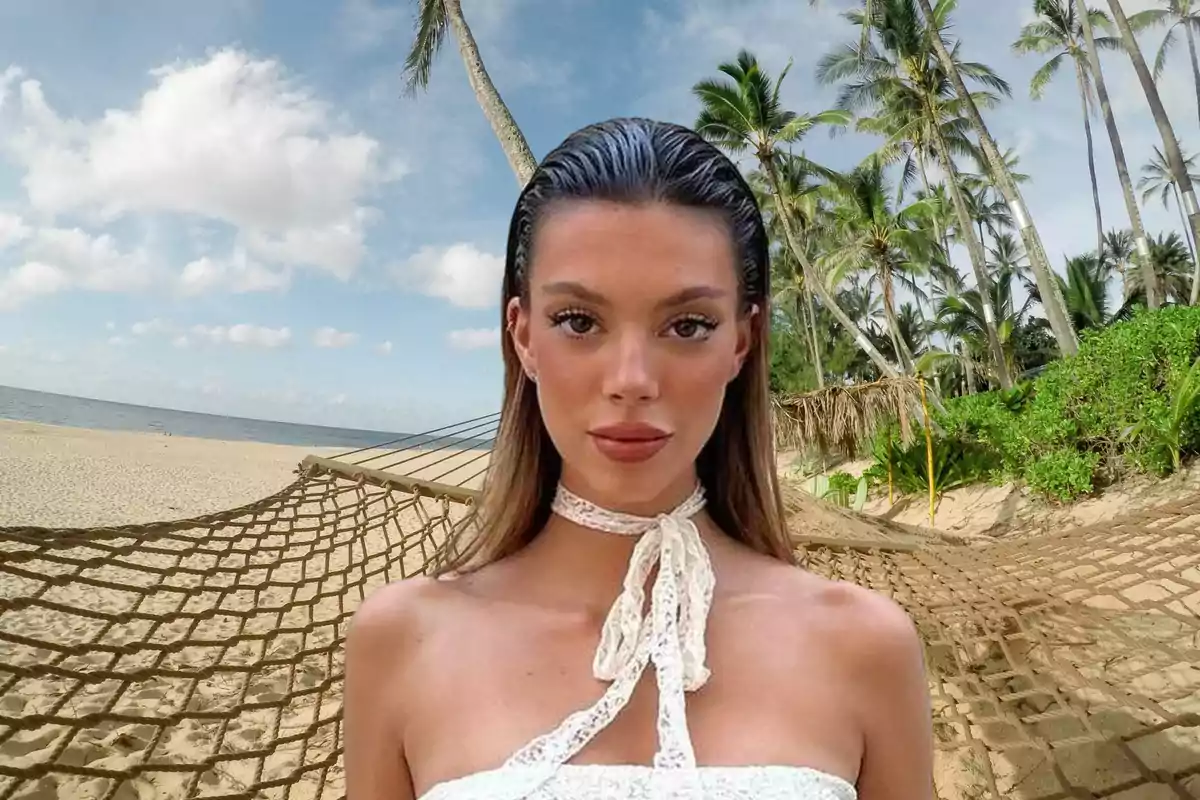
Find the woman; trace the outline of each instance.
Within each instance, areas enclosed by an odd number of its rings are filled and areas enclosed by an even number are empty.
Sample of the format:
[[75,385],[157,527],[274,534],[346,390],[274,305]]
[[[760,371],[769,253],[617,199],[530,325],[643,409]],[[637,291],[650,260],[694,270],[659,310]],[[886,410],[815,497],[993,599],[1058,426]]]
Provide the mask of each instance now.
[[505,390],[502,419],[483,496],[478,536],[451,552],[439,576],[392,583],[370,596],[355,615],[346,650],[345,763],[348,800],[432,800],[636,798],[923,800],[932,797],[930,716],[919,641],[906,615],[890,601],[857,586],[827,581],[796,568],[775,478],[768,392],[769,245],[754,196],[732,162],[691,130],[642,119],[619,119],[582,129],[548,155],[518,199],[510,228],[503,291]]

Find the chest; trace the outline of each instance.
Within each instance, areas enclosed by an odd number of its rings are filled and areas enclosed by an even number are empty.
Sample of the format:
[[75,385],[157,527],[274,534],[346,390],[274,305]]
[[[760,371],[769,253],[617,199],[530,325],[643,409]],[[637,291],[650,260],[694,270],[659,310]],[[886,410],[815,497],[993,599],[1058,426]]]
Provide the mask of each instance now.
[[[431,782],[497,766],[531,740],[556,728],[566,716],[594,705],[609,685],[592,677],[592,661],[599,638],[600,622],[511,613],[486,625],[473,625],[471,637],[446,637],[445,643],[423,649],[421,689],[409,705],[409,720],[421,720],[405,743],[415,780],[424,771]],[[793,633],[782,638],[769,622],[780,618],[757,609],[717,606],[710,617],[706,639],[712,676],[703,688],[686,696],[687,727],[699,764],[721,765],[815,763],[843,768],[856,764],[856,733],[846,710],[851,700],[823,646]],[[658,747],[659,695],[654,667],[648,666],[620,714],[586,743],[573,763],[604,764],[650,764]]]

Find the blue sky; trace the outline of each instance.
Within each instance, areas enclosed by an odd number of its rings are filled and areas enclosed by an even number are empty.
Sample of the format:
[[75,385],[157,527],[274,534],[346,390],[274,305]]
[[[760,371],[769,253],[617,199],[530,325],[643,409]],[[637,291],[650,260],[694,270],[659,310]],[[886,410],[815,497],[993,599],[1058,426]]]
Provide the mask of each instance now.
[[[186,409],[340,426],[414,431],[486,413],[499,406],[498,289],[507,220],[518,185],[468,86],[455,44],[448,38],[427,94],[413,100],[401,95],[400,71],[411,31],[413,0],[125,0],[6,0],[0,7],[0,164],[0,384]],[[462,0],[486,64],[539,158],[580,125],[633,113],[690,124],[697,110],[688,89],[746,46],[774,71],[794,57],[784,99],[797,111],[817,111],[833,103],[834,90],[816,86],[811,69],[822,54],[855,34],[837,14],[847,0],[812,9],[802,0]],[[1094,237],[1078,100],[1068,71],[1037,104],[1028,98],[1028,81],[1039,62],[1012,55],[1008,47],[1031,16],[1032,2],[961,0],[955,29],[972,59],[986,61],[1014,85],[1014,99],[988,115],[1002,147],[1016,147],[1032,180],[1026,195],[1054,261],[1090,248]],[[1112,52],[1104,62],[1132,168],[1136,172],[1159,140],[1127,57]],[[1161,89],[1186,150],[1200,142],[1185,49],[1177,50]],[[846,169],[873,148],[871,138],[819,134],[805,144],[810,157]],[[1107,226],[1123,225],[1123,207],[1106,139],[1098,123],[1097,156]],[[1150,233],[1177,228],[1177,215],[1154,202],[1144,209]],[[1151,0],[1125,0],[1130,14]]]

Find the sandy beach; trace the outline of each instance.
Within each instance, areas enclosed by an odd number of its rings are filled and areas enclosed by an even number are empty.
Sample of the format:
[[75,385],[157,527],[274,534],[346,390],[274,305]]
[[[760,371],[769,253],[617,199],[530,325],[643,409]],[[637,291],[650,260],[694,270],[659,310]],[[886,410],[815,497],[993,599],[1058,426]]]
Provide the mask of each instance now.
[[[0,526],[93,527],[178,519],[234,508],[276,493],[294,481],[298,465],[308,455],[328,457],[344,452],[344,448],[321,448],[173,436],[157,433],[83,429],[0,419]],[[350,458],[368,468],[384,469],[427,480],[476,487],[481,485],[487,454],[436,446],[397,453],[362,452]]]
[[0,419],[0,526],[89,527],[186,518],[239,506],[279,491],[294,480],[296,467],[309,454],[331,455],[339,451],[249,442],[231,442],[151,433],[82,429]]

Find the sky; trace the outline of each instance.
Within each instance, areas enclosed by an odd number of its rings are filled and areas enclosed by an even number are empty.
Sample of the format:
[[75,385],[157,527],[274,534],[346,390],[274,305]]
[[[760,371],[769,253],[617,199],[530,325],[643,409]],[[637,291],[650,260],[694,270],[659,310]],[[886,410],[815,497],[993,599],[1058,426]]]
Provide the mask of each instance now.
[[[448,37],[426,93],[411,99],[402,92],[401,68],[411,36],[416,0],[124,0],[6,0],[0,6],[0,275],[0,384],[203,412],[356,428],[419,431],[492,412],[500,403],[499,292],[507,223],[519,186],[471,92],[454,40]],[[782,96],[789,109],[811,113],[832,106],[837,91],[813,79],[817,59],[856,35],[840,15],[849,0],[708,0],[461,0],[486,66],[539,159],[579,126],[615,116],[642,115],[691,125],[698,110],[689,88],[747,47],[774,73],[794,59]],[[1036,103],[1029,98],[1028,81],[1042,60],[1012,54],[1011,43],[1032,16],[1032,0],[960,0],[953,27],[968,59],[986,62],[1013,85],[1013,99],[986,114],[1001,149],[1015,148],[1031,178],[1025,196],[1054,265],[1095,245],[1079,98],[1068,69]],[[1131,168],[1136,174],[1160,140],[1126,53],[1102,57]],[[1160,89],[1184,149],[1200,147],[1195,94],[1182,45],[1169,62]],[[803,144],[808,156],[833,168],[850,169],[878,143],[869,137],[817,132]],[[1094,122],[1105,228],[1128,225],[1103,125]],[[1143,208],[1149,233],[1179,229],[1178,214],[1153,200]],[[1142,39],[1149,60],[1162,37],[1159,30]],[[1154,0],[1124,0],[1127,14],[1150,7]]]

